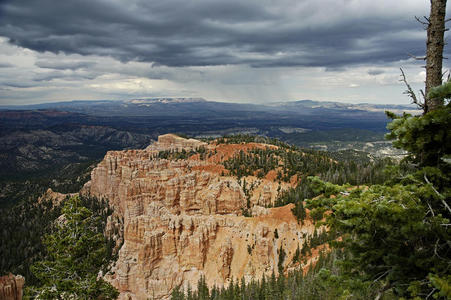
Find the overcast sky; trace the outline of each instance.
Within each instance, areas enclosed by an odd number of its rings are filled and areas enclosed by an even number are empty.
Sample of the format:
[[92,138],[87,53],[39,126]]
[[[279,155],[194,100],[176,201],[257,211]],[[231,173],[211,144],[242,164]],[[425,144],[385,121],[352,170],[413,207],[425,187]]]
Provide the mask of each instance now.
[[[0,104],[23,104],[80,99],[128,99],[150,97],[200,97],[218,101],[263,103],[306,99],[351,102],[409,104],[409,98],[401,93],[406,89],[399,80],[400,66],[404,69],[412,86],[417,90],[423,87],[424,75],[423,62],[410,59],[408,53],[420,56],[424,54],[426,33],[413,16],[429,15],[429,0],[226,0],[220,1],[204,0],[0,0]],[[445,55],[450,53],[448,46]]]

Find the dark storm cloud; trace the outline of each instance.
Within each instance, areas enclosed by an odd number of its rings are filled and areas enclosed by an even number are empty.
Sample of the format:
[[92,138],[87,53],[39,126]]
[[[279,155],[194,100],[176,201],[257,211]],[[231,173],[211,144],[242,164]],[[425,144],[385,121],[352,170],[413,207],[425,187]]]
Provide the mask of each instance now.
[[[413,20],[413,15],[388,15],[367,12],[363,15],[349,13],[336,18],[322,14],[323,5],[345,6],[338,14],[346,13],[346,1],[329,2],[325,4],[321,1],[304,2],[300,1],[210,1],[152,1],[142,0],[124,1],[102,0],[66,0],[62,1],[44,0],[29,1],[25,0],[0,1],[0,35],[9,38],[11,43],[42,52],[48,51],[58,53],[111,56],[123,62],[132,61],[152,62],[156,66],[194,66],[246,64],[256,67],[321,66],[331,69],[363,63],[372,64],[382,64],[407,58],[407,52],[419,55],[424,51],[424,37],[412,33],[422,28]],[[37,62],[39,67],[65,70],[89,67],[81,63]],[[291,7],[302,3],[298,11]]]

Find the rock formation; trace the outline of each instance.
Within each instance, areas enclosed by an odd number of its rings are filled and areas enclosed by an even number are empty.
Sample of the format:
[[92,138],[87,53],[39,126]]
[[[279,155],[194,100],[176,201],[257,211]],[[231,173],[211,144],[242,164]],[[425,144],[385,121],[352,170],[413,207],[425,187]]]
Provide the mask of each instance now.
[[158,137],[158,142],[153,144],[149,145],[146,150],[177,150],[181,151],[182,149],[189,150],[207,146],[207,143],[203,142],[193,139],[186,139],[173,134],[167,134]]
[[[118,244],[123,244],[119,252],[119,257],[112,270],[105,278],[120,291],[120,299],[168,299],[173,288],[179,286],[195,288],[200,277],[204,275],[209,287],[227,285],[231,280],[259,278],[264,274],[278,273],[278,249],[282,246],[287,254],[283,265],[287,268],[291,266],[293,255],[306,236],[314,231],[314,226],[307,220],[301,227],[291,212],[292,205],[270,209],[263,207],[273,202],[280,191],[288,188],[290,183],[279,183],[266,178],[246,177],[246,182],[254,186],[251,195],[245,196],[242,181],[230,176],[219,162],[239,152],[255,148],[274,147],[262,144],[217,145],[213,143],[208,144],[192,139],[187,140],[174,135],[159,136],[158,141],[143,150],[109,151],[103,161],[92,171],[91,180],[85,186],[83,192],[101,198],[107,198],[114,211],[108,225],[109,230],[119,226]],[[202,160],[197,153],[186,159],[173,160],[158,158],[158,152],[166,150],[188,151],[205,147],[210,154]],[[245,217],[242,213],[249,203],[252,217]]]
[[40,203],[43,201],[49,200],[53,202],[54,205],[60,204],[62,201],[70,197],[77,195],[77,193],[71,193],[65,194],[53,191],[51,188],[48,188],[46,192],[38,198],[38,203]]
[[21,300],[23,295],[23,287],[25,283],[25,278],[20,275],[14,276],[14,275],[10,273],[11,274],[0,277],[0,299],[5,300]]

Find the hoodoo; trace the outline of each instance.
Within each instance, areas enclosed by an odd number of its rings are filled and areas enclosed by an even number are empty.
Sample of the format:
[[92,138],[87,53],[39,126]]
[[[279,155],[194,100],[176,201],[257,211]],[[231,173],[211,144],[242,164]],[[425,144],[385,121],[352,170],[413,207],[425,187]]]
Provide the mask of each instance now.
[[[118,258],[109,274],[104,277],[120,291],[120,299],[167,299],[176,286],[195,288],[200,277],[204,275],[209,287],[227,285],[233,280],[259,279],[264,275],[278,274],[281,265],[284,271],[301,266],[292,262],[296,250],[316,229],[308,219],[301,225],[293,215],[291,209],[293,205],[268,209],[280,193],[295,184],[295,180],[284,182],[276,179],[270,171],[266,176],[249,175],[238,178],[231,175],[222,162],[242,153],[257,149],[277,149],[277,146],[258,143],[229,144],[207,143],[192,139],[186,139],[173,135],[165,135],[143,150],[109,151],[103,161],[92,171],[91,180],[83,188],[84,193],[108,200],[114,212],[107,225],[107,230],[119,232],[116,236],[117,245],[121,247]],[[278,252],[281,247],[287,254],[283,262],[278,262]]]

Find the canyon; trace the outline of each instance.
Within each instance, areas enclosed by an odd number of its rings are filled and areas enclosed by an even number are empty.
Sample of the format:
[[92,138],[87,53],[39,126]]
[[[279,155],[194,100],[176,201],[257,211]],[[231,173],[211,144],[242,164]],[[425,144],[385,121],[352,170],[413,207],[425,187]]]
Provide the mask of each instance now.
[[[108,220],[106,234],[114,236],[119,251],[117,260],[104,278],[120,291],[119,299],[169,299],[173,289],[177,287],[196,289],[198,280],[203,276],[210,288],[214,286],[221,287],[243,278],[247,282],[281,272],[285,273],[296,268],[305,268],[316,261],[315,254],[301,265],[292,261],[296,251],[308,237],[316,231],[315,226],[308,217],[301,224],[292,213],[293,204],[280,207],[272,207],[279,194],[297,184],[296,175],[288,182],[277,181],[274,170],[269,172],[263,177],[251,175],[240,178],[231,175],[221,162],[252,149],[274,149],[279,146],[258,143],[218,144],[214,141],[204,142],[193,139],[187,139],[167,133],[143,150],[110,151],[91,173],[91,179],[83,188],[80,193],[108,200],[113,213]],[[279,262],[279,251],[284,251],[287,256]],[[176,155],[183,153],[183,158]]]

